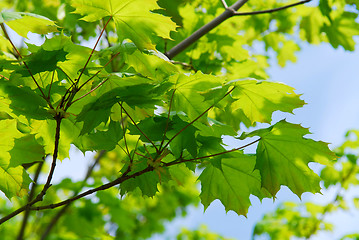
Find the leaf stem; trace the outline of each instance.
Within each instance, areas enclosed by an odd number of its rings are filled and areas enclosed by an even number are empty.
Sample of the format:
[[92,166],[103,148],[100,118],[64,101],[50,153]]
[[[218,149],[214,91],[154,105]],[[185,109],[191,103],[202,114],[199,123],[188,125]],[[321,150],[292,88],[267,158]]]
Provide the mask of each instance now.
[[220,101],[222,100],[232,92],[235,88],[234,86],[230,91],[229,91],[221,98],[216,102],[209,107],[202,113],[197,117],[189,123],[179,131],[170,139],[169,140],[166,144],[162,149],[162,151],[180,134],[188,127],[190,126],[199,119],[205,114],[212,108]]
[[166,125],[163,136],[159,149],[160,152],[162,149],[163,144],[165,139],[168,128],[170,116],[171,110],[172,105],[174,96],[176,89],[174,89],[171,96],[170,101],[168,112],[167,121],[166,120]]
[[101,38],[108,24],[112,18],[112,16],[110,16],[108,20],[102,30],[92,50],[89,57],[88,58],[81,72],[80,73],[78,79],[77,77],[77,82],[79,82],[81,77],[89,62],[99,42],[99,41]]
[[72,101],[71,105],[77,101],[80,100],[93,92],[106,82],[108,82],[106,81],[110,78],[106,78],[106,79],[102,81],[95,87],[88,92],[78,98],[73,101]]
[[128,147],[126,137],[126,131],[124,127],[123,109],[122,104],[122,103],[120,104],[121,108],[120,114],[121,118],[121,122],[123,133],[123,137],[125,145],[126,150],[126,154],[127,154],[130,160],[131,161],[132,161],[131,158]]
[[51,90],[54,78],[55,71],[53,71],[53,72],[50,84],[47,98],[50,99]]
[[302,1],[301,1],[291,4],[285,6],[272,9],[259,11],[247,12],[245,12],[241,13],[237,12],[233,15],[238,16],[255,15],[259,14],[263,14],[270,13],[283,10],[289,8],[299,5],[304,4],[313,0],[304,0]]
[[120,52],[117,53],[111,57],[111,59],[99,70],[92,76],[81,85],[78,89],[79,90],[84,86],[91,80],[101,72],[108,64],[112,62],[114,58],[120,54]]
[[128,113],[122,105],[123,104],[118,103],[126,114],[130,119],[135,126],[141,133],[152,145],[156,150],[157,154],[158,153],[160,152],[156,146],[148,136],[141,130],[133,119]]
[[262,139],[260,138],[252,142],[245,145],[241,146],[240,147],[229,150],[222,152],[210,155],[200,157],[189,159],[179,160],[181,161],[176,160],[165,164],[165,166],[169,166],[174,165],[179,163],[190,162],[191,162],[202,159],[213,157],[225,154],[236,151],[240,150],[256,143]]
[[[41,93],[42,96],[46,101],[48,105],[51,109],[54,109],[49,99],[47,98],[42,89],[39,85],[35,78],[30,69],[24,60],[22,60],[23,63],[30,75],[37,87]],[[8,40],[17,54],[20,59],[24,58],[22,56],[14,44],[9,36],[5,27],[4,23],[2,23],[0,24],[5,36]]]

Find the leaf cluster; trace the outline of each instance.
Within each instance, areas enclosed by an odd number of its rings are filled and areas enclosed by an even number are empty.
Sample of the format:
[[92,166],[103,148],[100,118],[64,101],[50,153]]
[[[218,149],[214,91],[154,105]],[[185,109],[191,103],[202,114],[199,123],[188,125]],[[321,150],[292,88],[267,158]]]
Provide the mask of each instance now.
[[[1,46],[0,66],[0,190],[15,203],[10,209],[4,200],[1,224],[7,221],[19,222],[18,214],[25,212],[19,237],[28,236],[30,240],[40,234],[45,238],[54,227],[54,236],[63,239],[94,237],[113,239],[110,234],[122,239],[146,238],[154,232],[163,231],[161,219],[173,219],[177,209],[196,203],[194,177],[198,172],[201,185],[200,200],[206,208],[217,198],[227,209],[246,216],[250,203],[250,196],[274,198],[283,185],[300,197],[305,192],[320,192],[320,177],[307,166],[311,162],[329,165],[336,157],[325,143],[307,138],[308,129],[284,120],[272,124],[272,114],[277,111],[288,113],[303,106],[304,102],[293,88],[284,84],[265,80],[268,55],[249,50],[260,40],[266,48],[275,51],[280,66],[288,60],[294,61],[298,45],[290,36],[296,36],[294,29],[301,26],[300,37],[309,42],[328,41],[335,47],[342,46],[348,50],[353,50],[352,36],[357,35],[355,18],[357,12],[348,13],[338,2],[321,1],[319,8],[299,6],[301,10],[295,11],[291,8],[273,10],[273,14],[245,14],[247,10],[255,11],[259,8],[276,9],[279,3],[272,1],[251,1],[230,18],[177,55],[169,58],[169,50],[222,11],[230,11],[218,1],[182,1],[128,0],[38,1],[17,1],[13,8],[18,11],[2,11],[0,17],[2,32],[1,40],[8,43]],[[82,152],[99,152],[82,182],[73,182],[67,178],[58,184],[51,184],[57,161],[68,157],[71,145]],[[27,37],[29,32],[46,35],[41,46],[26,42],[26,48],[17,48],[8,33],[9,27],[21,36]],[[223,141],[224,135],[243,140],[243,144],[228,150]],[[310,26],[311,34],[306,23],[312,16],[323,19]],[[270,126],[245,133],[245,129],[256,127],[259,122]],[[255,154],[244,153],[244,148],[257,144]],[[78,44],[84,40],[92,40],[93,48]],[[30,216],[34,231],[25,232]],[[43,185],[36,181],[43,173],[46,180]],[[41,168],[46,160],[51,162],[46,170]],[[345,42],[336,32],[347,34]],[[40,224],[35,220],[39,217],[45,220]],[[308,9],[319,12],[308,15]],[[71,213],[61,218],[65,210]],[[30,215],[31,211],[38,211],[37,215]],[[95,198],[84,198],[92,193]],[[59,211],[49,210],[61,207]]]

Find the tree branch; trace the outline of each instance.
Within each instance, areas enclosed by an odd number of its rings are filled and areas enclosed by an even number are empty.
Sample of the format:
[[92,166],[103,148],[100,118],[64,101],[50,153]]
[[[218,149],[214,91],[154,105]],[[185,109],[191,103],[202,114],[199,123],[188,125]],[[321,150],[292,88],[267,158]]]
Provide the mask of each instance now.
[[[40,174],[44,161],[41,161],[37,167],[34,177],[32,186],[30,192],[28,196],[28,203],[31,202],[34,196],[37,185],[38,178]],[[21,227],[18,235],[17,240],[22,240],[24,236],[25,231],[28,221],[28,219],[30,215],[30,210],[28,209],[26,209],[24,215]]]
[[29,208],[32,210],[36,210],[36,211],[48,209],[53,209],[67,204],[91,194],[100,191],[105,190],[112,187],[117,185],[120,184],[126,180],[133,178],[134,178],[143,174],[152,171],[154,168],[151,166],[149,166],[144,169],[131,175],[127,175],[129,171],[127,171],[122,175],[118,178],[113,181],[110,182],[93,189],[91,189],[83,193],[71,198],[61,202],[55,204],[45,205],[46,206],[33,207]]
[[226,9],[223,13],[193,33],[188,37],[168,51],[164,54],[170,59],[171,59],[177,55],[199,39],[213,29],[230,17],[234,16],[235,12],[236,11],[244,5],[248,0],[239,0],[236,2],[231,6],[227,8]]
[[270,13],[283,10],[289,8],[299,5],[304,4],[311,1],[312,0],[306,0],[298,2],[292,4],[281,7],[276,8],[272,9],[259,11],[247,12],[239,13],[237,12],[233,15],[238,16],[255,15],[259,14],[263,14]]
[[55,116],[56,123],[55,144],[54,149],[53,158],[50,171],[48,175],[47,180],[42,190],[33,200],[22,207],[18,209],[4,217],[0,219],[0,225],[5,222],[14,217],[20,213],[26,210],[31,208],[31,206],[38,202],[43,200],[43,198],[47,191],[51,186],[51,182],[56,165],[56,162],[58,154],[58,150],[60,135],[60,127],[62,118],[63,117],[59,115]]
[[[41,240],[45,240],[52,229],[56,224],[61,217],[65,214],[67,210],[71,205],[72,202],[66,204],[62,209],[58,211],[56,215],[53,217],[51,221],[48,225],[41,237]],[[73,197],[76,196],[85,185],[88,179],[93,171],[95,167],[99,162],[102,157],[107,153],[105,152],[107,151],[103,150],[99,152],[93,164],[89,167],[84,179],[83,178],[82,184],[78,191],[76,191],[73,195]]]

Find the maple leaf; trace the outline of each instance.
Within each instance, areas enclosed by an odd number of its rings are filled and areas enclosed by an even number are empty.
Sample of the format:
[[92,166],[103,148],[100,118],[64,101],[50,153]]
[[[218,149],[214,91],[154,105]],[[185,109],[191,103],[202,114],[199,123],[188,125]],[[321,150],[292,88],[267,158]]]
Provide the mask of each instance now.
[[175,30],[176,24],[170,20],[170,18],[151,12],[151,10],[160,9],[155,0],[106,0],[72,0],[71,5],[76,9],[74,12],[85,16],[81,19],[85,21],[92,22],[102,19],[105,17],[111,17],[115,21],[120,43],[124,39],[128,38],[132,40],[140,50],[147,49],[155,49],[154,42],[154,38],[158,36],[163,38],[170,39],[169,32]]
[[15,140],[21,138],[23,134],[18,131],[16,126],[18,122],[14,119],[9,119],[5,120],[1,120],[0,123],[0,189],[9,199],[15,195],[21,197],[25,195],[31,180],[28,175],[20,164],[25,162],[20,161],[24,159],[16,159],[16,161],[11,161],[11,158],[16,156],[11,156],[11,151],[14,147],[15,143]]
[[22,37],[26,38],[29,32],[40,34],[45,34],[58,31],[56,24],[52,21],[40,15],[35,14],[31,13],[17,12],[9,12],[3,11],[5,12],[0,12],[0,23],[6,22],[7,27],[8,26]]
[[241,110],[251,123],[252,124],[255,122],[270,123],[272,114],[275,111],[292,112],[296,108],[302,107],[304,105],[304,101],[300,99],[300,95],[294,93],[294,88],[281,83],[270,82],[266,81],[248,80],[240,80],[232,83],[236,88],[232,91],[231,95],[234,100],[231,106],[231,111]]
[[[175,90],[173,97],[172,110],[177,111],[181,111],[185,112],[190,119],[194,119],[204,112],[214,101],[208,101],[203,94],[207,91],[212,88],[219,87],[224,81],[220,77],[216,77],[211,75],[204,74],[200,72],[198,72],[193,75],[187,76],[183,74],[175,74],[169,78],[169,82],[173,84],[172,90]],[[224,96],[217,96],[216,101],[217,99]],[[170,90],[169,95],[173,94]]]
[[257,157],[256,168],[260,171],[262,179],[262,186],[268,190],[274,196],[279,190],[281,185],[285,185],[300,198],[303,192],[310,192],[315,193],[320,191],[320,177],[308,167],[308,162],[315,162],[330,166],[331,161],[336,159],[336,155],[330,151],[326,143],[305,138],[303,136],[310,133],[307,129],[296,124],[292,124],[283,120],[268,128],[257,130],[247,134],[243,133],[240,139],[256,136],[261,137],[258,144],[256,152]]
[[251,204],[249,197],[252,193],[261,199],[270,196],[267,191],[261,188],[261,177],[259,171],[254,169],[256,162],[256,157],[253,155],[247,155],[240,153],[232,153],[220,159],[217,158],[208,165],[203,171],[199,177],[201,182],[202,190],[200,197],[203,205],[206,209],[213,200],[219,199],[225,207],[226,211],[232,210],[241,215],[246,215]]

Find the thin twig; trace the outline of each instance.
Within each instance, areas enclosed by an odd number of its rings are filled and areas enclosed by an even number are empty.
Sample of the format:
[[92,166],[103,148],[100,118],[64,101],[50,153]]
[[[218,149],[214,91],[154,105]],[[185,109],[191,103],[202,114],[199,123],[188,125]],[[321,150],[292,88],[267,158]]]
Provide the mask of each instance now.
[[131,160],[131,158],[128,147],[126,139],[126,131],[124,127],[123,114],[123,108],[122,103],[120,104],[121,108],[120,113],[121,118],[121,122],[123,133],[123,137],[125,145],[126,150],[126,154],[127,154],[130,160]]
[[135,154],[145,158],[149,160],[153,160],[152,159],[139,153],[135,152]]
[[176,89],[174,89],[171,96],[170,101],[168,112],[167,121],[166,120],[166,125],[163,136],[159,149],[160,152],[162,150],[162,148],[166,135],[168,129],[170,116],[172,104],[174,96]]
[[9,80],[10,79],[4,76],[4,75],[0,74],[0,78],[1,77],[7,80],[8,82]]
[[189,159],[183,159],[180,161],[176,160],[168,163],[163,164],[168,167],[169,166],[174,165],[179,163],[190,162],[191,162],[203,159],[217,156],[225,154],[236,151],[240,150],[256,143],[262,139],[260,138],[252,142],[237,148],[236,148],[222,152],[210,155],[200,157]]
[[[41,238],[41,240],[42,240],[46,239],[48,235],[61,217],[62,216],[64,215],[67,210],[71,205],[71,202],[67,204],[54,216],[42,235]],[[101,151],[100,151],[94,162],[88,169],[84,179],[83,179],[81,187],[72,195],[75,196],[76,196],[85,185],[88,179],[93,171],[95,167],[99,162],[102,157],[107,153],[105,152],[107,151],[103,150]]]
[[[30,192],[28,196],[28,203],[31,202],[34,196],[37,185],[38,178],[40,174],[44,161],[41,161],[37,167],[34,177],[32,186]],[[26,209],[24,215],[21,227],[18,235],[17,240],[22,240],[24,237],[24,235],[30,214],[30,209]]]
[[311,1],[312,0],[306,0],[298,2],[292,4],[281,7],[276,8],[267,10],[257,11],[249,12],[245,12],[241,13],[237,12],[233,15],[238,16],[252,15],[263,14],[270,13],[283,10],[289,8],[299,5],[304,4]]
[[234,86],[230,91],[229,91],[221,98],[215,103],[213,104],[209,107],[202,113],[197,117],[189,123],[179,131],[170,139],[169,140],[166,144],[162,149],[162,151],[180,134],[191,125],[199,119],[211,109],[220,101],[230,94],[235,88]]
[[110,16],[108,20],[102,30],[92,50],[89,57],[86,62],[81,72],[80,73],[79,77],[77,78],[77,82],[79,82],[81,77],[87,66],[98,44],[100,39],[104,32],[108,24],[112,18],[112,16]]
[[152,145],[156,150],[157,153],[159,153],[159,151],[155,144],[152,141],[138,126],[131,116],[128,113],[123,106],[119,103],[118,103],[126,114],[130,119],[135,126],[141,133]]
[[71,105],[77,101],[80,100],[93,92],[106,82],[109,78],[106,78],[106,79],[100,82],[96,87],[92,89],[88,92],[76,99],[72,101]]

